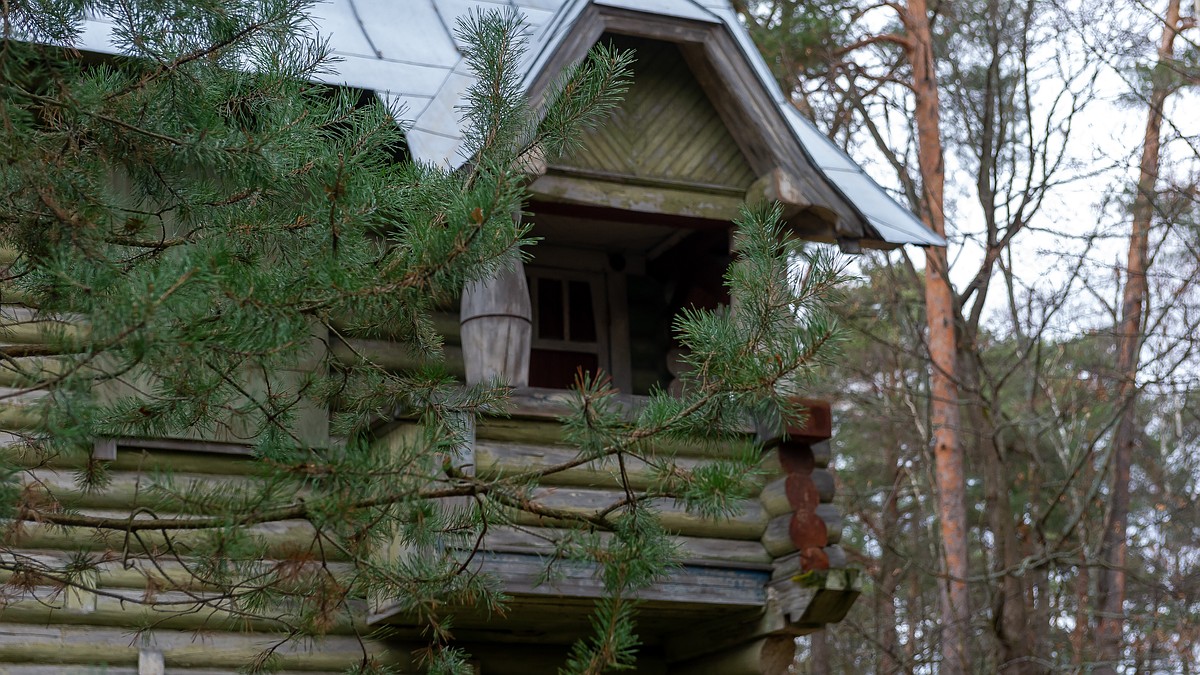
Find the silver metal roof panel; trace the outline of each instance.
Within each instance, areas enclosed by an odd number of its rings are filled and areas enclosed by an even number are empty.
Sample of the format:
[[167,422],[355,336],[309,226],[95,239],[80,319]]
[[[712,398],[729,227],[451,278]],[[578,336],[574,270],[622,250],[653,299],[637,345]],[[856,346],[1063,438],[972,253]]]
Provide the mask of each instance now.
[[852,201],[857,209],[864,214],[879,233],[883,240],[890,243],[944,246],[945,240],[928,229],[909,211],[901,206],[893,199],[873,180],[860,169],[850,171],[825,169],[825,173],[846,197]]
[[337,59],[325,73],[318,74],[316,80],[329,84],[349,86],[380,92],[388,92],[405,95],[433,97],[441,91],[450,72],[450,68],[445,66],[408,63],[338,54]]
[[319,34],[329,38],[332,42],[337,44],[339,53],[377,59],[379,56],[346,0],[335,0],[316,4],[312,8],[311,16],[313,23],[317,25]]
[[[392,108],[404,107],[399,116],[412,123],[407,137],[413,158],[452,167],[462,162],[459,104],[474,78],[466,71],[453,35],[457,18],[472,10],[515,8],[524,13],[533,32],[524,65],[527,85],[532,82],[589,4],[721,24],[735,40],[761,83],[779,106],[798,141],[829,180],[865,218],[886,242],[898,244],[945,245],[945,240],[929,231],[912,213],[898,204],[866,173],[793,108],[727,0],[402,0],[331,0],[314,8],[313,17],[319,34],[327,37],[336,60],[319,79],[323,82],[373,90]],[[106,54],[120,51],[112,44],[112,26],[99,19],[86,20],[78,47]]]
[[709,11],[692,0],[593,0],[598,5],[647,13],[701,21],[709,23],[717,23],[721,21]]
[[453,33],[457,19],[472,11],[479,11],[517,9],[523,16],[527,25],[532,28],[537,28],[547,22],[562,5],[563,0],[432,0],[445,26]]
[[[445,22],[436,9],[428,0],[410,0],[403,2],[392,0],[343,0],[362,22],[362,30],[375,47],[380,58],[412,63],[453,66],[461,56],[450,36],[455,25],[453,21]],[[341,52],[341,42],[335,42],[336,48]]]

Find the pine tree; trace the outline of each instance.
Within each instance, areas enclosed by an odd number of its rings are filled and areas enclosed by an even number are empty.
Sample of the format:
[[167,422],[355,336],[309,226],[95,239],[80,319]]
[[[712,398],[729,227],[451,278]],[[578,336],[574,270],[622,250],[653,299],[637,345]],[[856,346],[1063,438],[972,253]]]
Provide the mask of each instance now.
[[[531,497],[541,475],[492,480],[466,474],[452,462],[474,416],[504,409],[503,383],[465,388],[447,373],[431,310],[519,257],[533,244],[517,218],[526,195],[521,170],[536,153],[551,157],[570,151],[580,131],[601,123],[625,89],[631,55],[600,47],[562,75],[543,109],[532,109],[520,90],[521,23],[513,13],[474,15],[459,28],[467,59],[479,78],[466,99],[468,165],[456,171],[406,160],[397,112],[352,92],[311,83],[329,55],[305,30],[309,0],[74,2],[6,3],[0,67],[0,228],[7,257],[4,294],[26,306],[39,340],[2,347],[4,383],[12,387],[8,419],[22,422],[21,442],[6,449],[0,516],[9,525],[0,566],[17,577],[82,588],[101,560],[82,548],[65,568],[17,555],[21,527],[34,523],[62,528],[80,539],[111,534],[137,543],[150,563],[179,563],[188,578],[160,591],[206,588],[177,609],[157,603],[153,592],[139,600],[164,612],[217,609],[238,624],[270,625],[289,639],[304,639],[361,620],[364,599],[392,598],[429,627],[429,672],[469,673],[465,654],[448,646],[454,606],[500,607],[505,598],[486,575],[472,575],[451,541],[468,550],[486,528],[523,511],[578,524],[578,535],[558,543],[562,556],[599,564],[609,597],[596,609],[594,637],[576,646],[565,672],[596,673],[635,661],[637,642],[631,593],[667,574],[675,554],[649,501],[668,497],[711,517],[734,513],[755,474],[759,449],[744,439],[739,456],[685,471],[654,440],[702,443],[740,439],[750,418],[799,416],[790,398],[828,355],[838,333],[824,305],[843,274],[829,253],[806,253],[780,229],[778,211],[752,208],[741,218],[738,257],[727,277],[738,312],[685,314],[674,326],[694,365],[680,398],[659,393],[633,418],[619,407],[606,378],[582,379],[567,429],[580,454],[566,469],[596,460],[644,462],[656,472],[652,484],[595,513],[552,509]],[[236,486],[202,484],[161,473],[140,487],[154,502],[131,518],[95,515],[72,507],[57,488],[31,483],[28,467],[67,459],[81,466],[75,491],[101,490],[108,479],[108,464],[90,453],[96,438],[159,437],[185,431],[240,434],[254,448],[254,473]],[[338,359],[330,343],[379,334],[406,345],[415,366],[397,374],[362,354]],[[86,11],[108,15],[126,57],[97,61],[73,50]],[[308,555],[280,562],[256,527],[298,519],[314,526]],[[398,417],[420,420],[422,435],[386,453],[372,443],[374,427]],[[314,411],[332,411],[328,442],[314,443],[304,430]],[[379,555],[390,541],[411,554]],[[350,561],[331,572],[327,557]],[[269,651],[251,669],[271,667]]]

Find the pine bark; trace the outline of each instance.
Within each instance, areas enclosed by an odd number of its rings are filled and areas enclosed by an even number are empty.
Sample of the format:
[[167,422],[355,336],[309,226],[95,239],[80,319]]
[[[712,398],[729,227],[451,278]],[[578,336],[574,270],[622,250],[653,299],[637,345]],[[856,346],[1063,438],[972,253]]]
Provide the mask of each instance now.
[[[1160,162],[1161,131],[1164,104],[1170,92],[1170,81],[1157,73],[1153,77],[1136,195],[1133,208],[1126,277],[1122,297],[1121,313],[1116,337],[1117,349],[1116,373],[1120,379],[1118,399],[1122,405],[1113,438],[1112,465],[1109,517],[1103,535],[1100,554],[1104,569],[1100,576],[1095,637],[1097,665],[1093,672],[1099,675],[1115,675],[1121,656],[1124,616],[1123,605],[1126,595],[1127,524],[1130,499],[1130,468],[1139,433],[1136,424],[1137,373],[1143,336],[1142,327],[1148,293],[1147,280],[1149,233],[1154,211],[1154,197]],[[1175,38],[1180,28],[1180,0],[1169,0],[1163,24],[1156,71],[1173,58]]]
[[[942,619],[942,660],[940,672],[949,675],[968,672],[969,663],[967,641],[969,622],[967,578],[968,567],[965,486],[962,451],[959,439],[959,397],[957,384],[955,302],[948,275],[948,258],[946,248],[930,247],[926,249],[925,291],[929,349],[932,367],[930,412],[937,487],[937,504],[943,550],[943,578],[939,588]],[[923,189],[922,216],[926,224],[938,234],[945,235],[944,196],[944,160],[940,129],[940,101],[928,7],[925,0],[909,0],[904,14],[908,56],[911,67],[918,141],[918,157]]]

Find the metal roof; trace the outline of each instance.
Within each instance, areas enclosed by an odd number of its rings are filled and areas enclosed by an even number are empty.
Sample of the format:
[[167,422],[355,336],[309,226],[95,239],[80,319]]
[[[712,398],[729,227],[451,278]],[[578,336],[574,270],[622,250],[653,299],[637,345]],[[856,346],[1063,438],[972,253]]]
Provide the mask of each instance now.
[[[317,79],[326,83],[369,89],[390,105],[397,106],[401,118],[411,124],[407,137],[412,155],[417,159],[449,166],[461,164],[462,131],[457,107],[474,78],[466,67],[454,34],[458,19],[473,10],[517,8],[530,28],[531,38],[525,64],[528,82],[535,77],[590,4],[725,26],[732,35],[763,86],[779,106],[799,142],[827,178],[876,230],[883,241],[892,244],[945,245],[945,240],[926,228],[912,213],[897,202],[790,104],[727,0],[329,0],[316,6],[311,17],[318,33],[327,38],[337,61]],[[91,51],[113,54],[112,29],[101,17],[89,18],[77,47]]]

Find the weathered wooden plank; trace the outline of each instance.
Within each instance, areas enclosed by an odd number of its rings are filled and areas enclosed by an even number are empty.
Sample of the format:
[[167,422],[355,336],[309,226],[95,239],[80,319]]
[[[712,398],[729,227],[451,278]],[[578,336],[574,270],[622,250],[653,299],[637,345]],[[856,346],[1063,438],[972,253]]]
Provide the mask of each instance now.
[[[719,520],[708,519],[686,511],[683,507],[667,499],[650,500],[646,505],[655,508],[665,529],[675,534],[711,538],[725,538],[743,540],[757,540],[762,537],[769,517],[756,500],[743,502],[741,514]],[[624,499],[624,491],[562,487],[564,488],[538,488],[532,491],[532,498],[547,507],[573,513],[587,514],[594,513]],[[513,517],[517,525],[560,527],[573,525],[569,522],[561,522],[523,512],[514,512]]]
[[[669,575],[635,594],[637,598],[650,603],[678,603],[683,606],[721,606],[731,610],[742,609],[756,609],[766,603],[765,584],[769,579],[770,571],[751,569],[726,569],[712,566],[684,565],[671,571]],[[497,576],[505,592],[519,602],[518,596],[561,597],[577,601],[599,599],[605,595],[604,584],[595,565],[562,560],[554,565],[554,575],[546,579],[546,560],[542,556],[516,553],[480,552],[471,562],[472,569]],[[396,605],[382,607],[369,618],[372,624],[389,621],[400,615]]]
[[[686,563],[720,564],[730,566],[742,566],[759,570],[771,563],[772,559],[760,542],[713,538],[672,536],[670,541],[679,547],[681,560]],[[506,526],[495,526],[490,528],[483,540],[482,549],[498,552],[521,553],[541,555],[553,554],[555,550],[554,542],[572,534],[571,530],[556,528],[539,528],[525,529]],[[606,533],[599,533],[601,541],[606,541],[610,535]]]
[[[153,476],[138,472],[122,471],[109,471],[106,484],[97,488],[80,488],[75,473],[51,469],[32,469],[22,472],[21,481],[28,489],[45,492],[47,496],[68,507],[75,508],[108,509],[131,509],[136,506],[149,506],[160,504],[162,500],[152,487],[156,484],[164,482]],[[233,490],[253,495],[261,485],[261,481],[239,476],[183,473],[174,471],[170,476],[171,483],[180,491],[195,489],[210,491],[225,489]],[[194,513],[204,513],[197,509]]]
[[746,193],[746,199],[747,203],[770,202],[777,202],[783,206],[783,218],[789,218],[799,213],[811,205],[803,189],[801,181],[783,168],[776,167],[768,173],[762,176],[751,184]]
[[[514,392],[508,411],[512,417],[486,417],[479,421],[476,434],[478,439],[489,441],[503,441],[533,445],[563,446],[562,427],[557,420],[570,412],[566,402],[571,393],[552,390],[527,390]],[[742,444],[721,440],[712,440],[701,443],[687,443],[664,439],[654,439],[650,443],[656,453],[690,457],[725,458],[738,456],[747,450]],[[640,405],[639,397],[624,397],[631,407]],[[745,440],[753,440],[748,433]]]
[[[91,558],[95,565],[94,584],[99,588],[145,590],[151,583],[157,589],[200,591],[212,590],[188,572],[184,565],[178,561],[159,557],[152,562],[148,559],[113,551],[103,551],[93,554]],[[63,570],[74,562],[75,550],[52,550],[22,549],[21,554],[24,563],[43,565],[52,570]],[[339,562],[328,562],[324,565],[335,574],[352,573],[352,564]],[[0,583],[5,583],[11,578],[12,572],[0,569]],[[11,562],[13,555],[0,554],[0,560]],[[272,560],[263,560],[264,565],[272,565]]]
[[9,387],[27,387],[47,381],[56,376],[60,375],[65,370],[66,362],[63,357],[53,357],[31,356],[0,362],[0,386]]
[[816,514],[825,522],[827,530],[828,544],[838,544],[841,540],[844,527],[843,516],[839,508],[832,504],[820,504],[816,510]]
[[[341,363],[350,364],[369,363],[393,371],[414,370],[429,362],[413,353],[403,344],[386,340],[356,339],[343,340],[331,337],[330,347],[333,354]],[[465,376],[465,368],[461,347],[448,345],[443,348],[443,363],[448,372],[459,377]]]
[[35,430],[42,426],[45,420],[45,411],[25,405],[8,403],[0,403],[0,429],[15,431],[24,431]]
[[[221,631],[287,632],[288,626],[284,623],[260,617],[252,618],[239,613],[194,603],[191,595],[180,592],[156,592],[156,602],[171,603],[168,610],[138,603],[145,591],[99,588],[97,593],[75,590],[64,593],[61,589],[42,587],[18,593],[10,593],[6,596],[3,617],[5,622],[39,625],[73,625],[139,628],[152,624],[159,629]],[[353,635],[356,624],[343,612],[333,618],[328,630],[330,635]],[[77,595],[84,595],[84,602],[74,599]]]
[[[62,663],[54,665],[40,665],[33,663],[0,663],[0,675],[153,675],[145,669],[139,671],[137,665],[110,665],[106,663],[98,664],[74,664]],[[169,675],[229,675],[230,669],[197,668],[171,668]],[[271,675],[336,675],[346,675],[346,669],[332,670],[272,670]]]
[[793,514],[785,512],[770,519],[762,537],[761,542],[770,555],[774,558],[780,557],[796,551],[796,546],[793,542],[790,533],[790,526]]
[[670,215],[721,221],[729,221],[737,217],[743,198],[721,193],[662,187],[648,187],[559,175],[552,172],[535,180],[530,189],[535,199],[565,204],[592,205],[658,215]]
[[[116,459],[107,464],[110,470],[119,471],[171,472],[246,476],[261,471],[262,467],[250,458],[227,454],[215,455],[200,451],[153,450],[144,448],[125,449],[124,443],[119,441]],[[0,457],[15,466],[25,468],[47,467],[53,469],[76,469],[85,466],[90,459],[90,453],[80,452],[69,455],[62,454],[45,456],[21,444],[12,444],[0,447]],[[150,440],[147,444],[162,445]]]
[[30,308],[7,304],[0,307],[0,342],[22,344],[32,344],[63,343],[69,345],[76,345],[82,343],[90,333],[90,327],[78,317],[47,317]]
[[759,494],[759,498],[765,510],[770,516],[774,517],[793,512],[794,510],[787,498],[786,477],[782,477],[767,483]]
[[608,361],[611,365],[611,373],[614,385],[621,390],[629,393],[632,389],[632,372],[630,358],[630,330],[627,297],[627,278],[624,272],[607,271],[605,275],[606,280],[609,315],[608,333],[611,340],[609,347],[610,353]]
[[829,562],[830,569],[836,569],[847,568],[849,565],[847,555],[844,549],[839,545],[829,545],[824,550]]
[[832,454],[830,442],[829,440],[813,443],[810,447],[813,456],[813,460],[815,468],[828,468],[832,458]]
[[[758,496],[768,513],[773,516],[795,511],[795,506],[789,502],[787,490],[788,477],[782,477],[766,484]],[[831,472],[826,469],[816,469],[809,476],[821,503],[832,503],[834,496],[834,487],[835,481]]]
[[816,513],[786,513],[771,518],[766,527],[761,540],[767,551],[776,558],[796,552],[797,550],[822,549],[826,546],[840,541],[842,524],[841,515],[833,505],[820,505]]
[[[438,334],[442,336],[446,344],[460,345],[460,319],[457,311],[434,311],[429,314],[429,318]],[[348,323],[334,319],[333,326],[342,334],[355,339],[372,339],[388,341],[395,341],[397,336],[384,332],[359,330],[353,330]]]
[[[544,467],[555,466],[578,458],[578,450],[569,447],[518,443],[501,443],[478,439],[475,446],[476,470],[480,476],[490,478],[504,478],[523,474]],[[592,487],[621,487],[620,468],[615,458],[608,458],[551,474],[541,481],[545,485]],[[635,489],[644,489],[653,483],[659,471],[652,465],[638,458],[627,456],[625,464],[629,485]],[[687,471],[694,470],[711,459],[703,457],[669,455],[663,459],[664,464]]]
[[[162,651],[167,668],[219,669],[227,672],[239,670],[265,650],[279,643],[279,635],[257,635],[210,631],[149,631],[142,639],[132,638],[128,629],[96,626],[47,626],[13,623],[0,623],[0,663],[17,664],[101,665],[127,667],[137,665],[139,647],[151,646]],[[413,644],[408,649],[391,647],[375,640],[360,640],[354,637],[332,636],[320,640],[291,642],[280,646],[276,652],[282,669],[306,672],[341,671],[361,661],[365,651],[385,664],[393,665],[406,672],[416,672],[409,654]]]
[[[27,523],[21,528],[21,532],[11,537],[9,544],[15,548],[102,551],[128,551],[133,555],[143,555],[149,550],[164,550],[166,543],[163,533],[157,531],[141,532],[142,544],[132,541],[127,542],[123,533],[116,531],[97,531],[93,528],[48,526],[40,523]],[[247,530],[262,543],[264,556],[275,557],[307,548],[314,542],[315,530],[307,521],[282,521],[252,527]],[[171,534],[171,541],[183,551],[202,543],[207,534],[201,531],[185,530]],[[86,513],[116,517],[129,515],[119,511],[91,511]],[[344,560],[337,552],[326,549],[326,555],[332,560]]]

